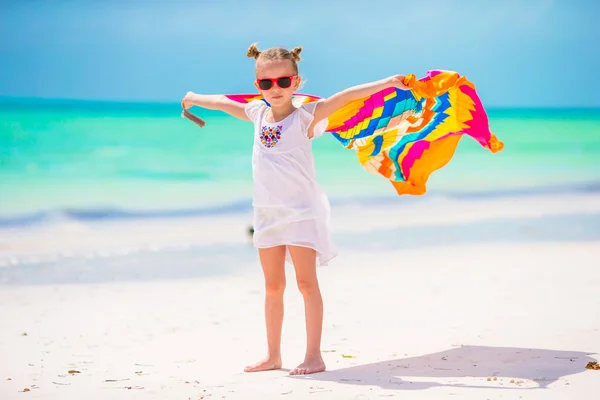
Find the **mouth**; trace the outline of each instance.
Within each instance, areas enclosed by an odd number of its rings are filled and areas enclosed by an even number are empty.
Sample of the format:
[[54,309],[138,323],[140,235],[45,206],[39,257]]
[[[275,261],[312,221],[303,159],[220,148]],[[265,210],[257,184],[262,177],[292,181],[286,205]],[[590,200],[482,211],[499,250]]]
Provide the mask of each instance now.
[[280,99],[284,96],[280,95],[274,95],[273,97],[272,95],[272,99],[277,99],[275,100]]

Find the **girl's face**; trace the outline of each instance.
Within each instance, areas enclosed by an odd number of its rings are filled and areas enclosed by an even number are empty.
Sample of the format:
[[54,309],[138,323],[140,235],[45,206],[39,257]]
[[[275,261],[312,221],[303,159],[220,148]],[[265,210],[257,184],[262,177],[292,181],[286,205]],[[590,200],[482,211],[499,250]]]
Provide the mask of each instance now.
[[300,83],[300,79],[296,74],[290,60],[274,60],[272,61],[261,61],[257,67],[255,86],[269,103],[273,106],[279,106],[291,103],[292,97],[294,93],[298,88]]

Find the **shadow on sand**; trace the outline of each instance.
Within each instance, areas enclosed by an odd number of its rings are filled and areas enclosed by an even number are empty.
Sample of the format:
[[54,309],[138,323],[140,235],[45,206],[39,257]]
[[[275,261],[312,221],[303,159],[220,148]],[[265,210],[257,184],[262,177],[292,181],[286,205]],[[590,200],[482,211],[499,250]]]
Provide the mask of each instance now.
[[[304,377],[316,381],[326,381],[347,384],[378,386],[383,389],[404,390],[420,390],[442,386],[472,388],[523,389],[545,388],[560,378],[585,371],[587,363],[596,360],[588,356],[593,353],[537,349],[475,346],[462,346],[462,347],[416,357],[395,359],[324,372]],[[479,378],[481,385],[466,383],[464,378]]]

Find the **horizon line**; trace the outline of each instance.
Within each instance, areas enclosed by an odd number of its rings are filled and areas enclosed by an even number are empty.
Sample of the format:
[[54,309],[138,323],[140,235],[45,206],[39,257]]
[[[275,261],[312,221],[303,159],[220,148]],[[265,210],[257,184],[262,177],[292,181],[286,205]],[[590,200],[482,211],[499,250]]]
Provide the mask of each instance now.
[[[100,99],[57,97],[10,96],[6,96],[0,95],[0,104],[5,103],[19,103],[27,101],[32,101],[35,103],[79,103],[108,104],[137,105],[180,105],[179,101],[163,100],[121,99]],[[600,105],[593,106],[587,105],[522,105],[514,104],[512,105],[501,105],[483,106],[487,109],[516,109],[523,110],[527,109],[536,110],[547,109],[596,110],[600,110]]]

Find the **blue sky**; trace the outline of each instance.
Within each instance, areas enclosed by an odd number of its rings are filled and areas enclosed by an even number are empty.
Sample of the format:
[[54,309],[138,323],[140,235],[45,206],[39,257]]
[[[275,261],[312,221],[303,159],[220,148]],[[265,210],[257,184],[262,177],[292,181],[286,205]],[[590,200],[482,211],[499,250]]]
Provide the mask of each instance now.
[[126,1],[54,0],[0,0],[0,96],[178,102],[188,89],[201,93],[230,93],[253,92],[254,62],[245,56],[246,49],[254,41],[259,41],[259,48],[303,45],[301,73],[307,82],[303,91],[325,97],[349,86],[399,73],[414,73],[420,77],[429,69],[448,69],[458,71],[475,83],[484,103],[490,106],[600,106],[600,82],[592,80],[600,62],[600,22],[600,1],[587,0],[437,0],[372,0],[368,1],[340,0],[196,0],[184,1],[130,0]]

